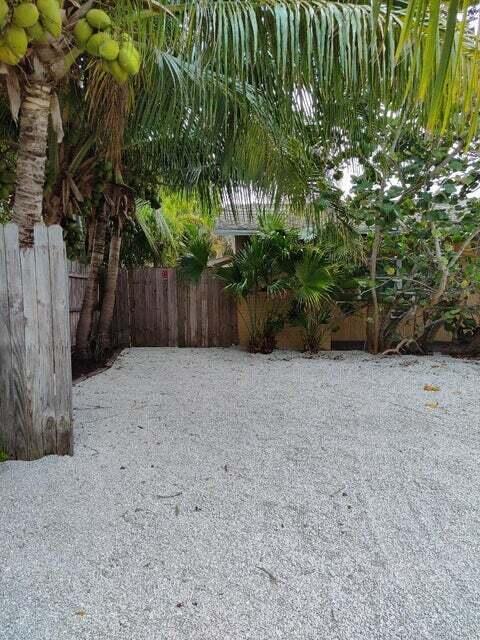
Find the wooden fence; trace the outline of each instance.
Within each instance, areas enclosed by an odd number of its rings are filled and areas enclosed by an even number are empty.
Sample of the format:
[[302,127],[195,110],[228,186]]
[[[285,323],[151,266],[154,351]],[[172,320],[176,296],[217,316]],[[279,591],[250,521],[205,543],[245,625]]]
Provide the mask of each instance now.
[[128,277],[128,295],[130,306],[130,333],[132,346],[226,347],[237,343],[237,313],[235,301],[224,292],[221,284],[211,273],[205,273],[198,284],[182,281],[174,269],[147,268],[131,270]]
[[180,347],[228,347],[238,343],[237,305],[235,300],[224,292],[222,282],[211,273],[204,273],[198,284],[188,283],[180,280],[177,287],[178,307],[178,324],[179,328],[178,343]]
[[[199,347],[230,346],[238,342],[237,329],[237,313],[235,301],[224,292],[221,283],[210,273],[204,274],[198,284],[188,283],[178,278],[176,269],[156,268],[139,268],[128,271],[122,269],[119,273],[116,301],[112,329],[112,346],[117,347],[135,346],[140,347]],[[69,262],[70,326],[73,347],[75,344],[75,336],[88,275],[88,268],[77,263]],[[100,312],[97,307],[93,332]]]
[[175,269],[147,268],[137,268],[128,273],[128,290],[131,344],[140,347],[151,346],[178,346],[178,335],[179,331],[177,297],[177,278]]
[[69,311],[66,258],[62,230],[59,226],[36,225],[34,232],[34,248],[19,248],[17,225],[9,224],[0,228],[0,445],[11,457],[19,459],[34,459],[51,454],[68,454],[72,452],[72,416]]
[[[69,318],[72,349],[76,343],[76,332],[82,306],[88,275],[88,266],[75,261],[68,261],[70,320]],[[116,303],[112,325],[112,345],[114,348],[130,346],[129,310],[127,272],[123,269],[119,273]],[[99,316],[99,310],[100,290],[97,293],[97,304],[94,315],[94,325],[93,332],[95,332]]]
[[76,331],[79,319],[86,286],[86,281],[88,277],[88,268],[87,266],[77,262],[68,261],[69,289],[69,317],[71,340],[72,349],[75,347]]

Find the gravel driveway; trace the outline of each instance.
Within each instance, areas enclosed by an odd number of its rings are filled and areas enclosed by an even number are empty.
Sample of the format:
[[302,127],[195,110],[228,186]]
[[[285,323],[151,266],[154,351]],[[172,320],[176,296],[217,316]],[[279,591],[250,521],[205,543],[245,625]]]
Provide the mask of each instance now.
[[[441,357],[378,359],[362,353],[329,353],[312,360],[290,352],[256,357],[236,350],[138,349],[125,351],[112,369],[75,386],[76,450],[74,458],[49,458],[33,463],[8,462],[0,465],[0,640],[295,640],[467,640],[480,638],[480,498],[479,494],[480,364]],[[434,385],[439,391],[424,391],[424,385]]]

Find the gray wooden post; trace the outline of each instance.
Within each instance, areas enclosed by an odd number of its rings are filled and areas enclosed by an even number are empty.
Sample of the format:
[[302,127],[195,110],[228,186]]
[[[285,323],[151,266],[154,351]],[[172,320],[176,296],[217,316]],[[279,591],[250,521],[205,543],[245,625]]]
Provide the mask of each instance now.
[[0,226],[0,447],[13,459],[33,460],[51,454],[67,455],[73,453],[72,420],[72,395],[67,264],[61,227],[36,225],[34,232],[34,246],[30,248],[19,248],[17,225]]

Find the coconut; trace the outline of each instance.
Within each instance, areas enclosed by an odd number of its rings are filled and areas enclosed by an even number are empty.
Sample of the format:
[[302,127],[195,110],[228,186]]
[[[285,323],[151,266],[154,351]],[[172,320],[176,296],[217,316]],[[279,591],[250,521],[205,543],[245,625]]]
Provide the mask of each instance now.
[[57,23],[60,16],[60,8],[59,3],[55,0],[37,0],[37,7],[41,15]]
[[39,19],[39,12],[36,6],[32,3],[23,3],[16,6],[13,11],[13,24],[18,27],[25,28],[31,27],[37,23]]
[[48,36],[41,24],[38,22],[31,27],[26,29],[27,35],[30,41],[38,43],[48,43]]
[[86,19],[81,19],[83,20],[78,21],[74,29],[73,33],[76,40],[79,45],[84,46],[88,41],[93,34],[93,30],[90,25]]
[[0,62],[6,63],[8,65],[17,65],[20,60],[20,58],[14,54],[10,48],[4,44],[0,44]]
[[37,6],[40,12],[40,16],[41,22],[45,30],[49,32],[54,38],[58,38],[61,34],[62,30],[62,20],[60,6],[56,0],[37,0]]
[[104,59],[108,61],[113,61],[117,59],[119,54],[119,49],[120,51],[119,45],[116,41],[112,39],[108,39],[99,46],[99,55]]
[[91,26],[98,30],[105,30],[111,26],[111,19],[105,11],[98,9],[92,9],[87,12],[86,17],[87,20]]
[[5,40],[6,45],[10,48],[14,55],[20,58],[24,56],[27,50],[28,46],[28,39],[25,29],[11,25],[6,29],[4,34]]
[[128,73],[121,67],[117,61],[107,62],[108,68],[113,78],[120,84],[125,84],[128,79]]
[[0,25],[3,25],[8,15],[9,8],[7,2],[6,4],[5,0],[0,0]]
[[136,48],[130,43],[122,46],[119,53],[118,57],[118,61],[121,67],[130,75],[134,75],[138,74],[140,69],[141,63],[141,59],[140,54]]
[[58,17],[55,19],[41,15],[41,22],[45,30],[49,32],[54,38],[59,38],[62,32],[62,24],[61,15],[58,11]]
[[110,36],[106,33],[101,31],[91,36],[86,44],[86,50],[90,55],[98,57],[99,55],[99,48],[105,41],[110,39]]

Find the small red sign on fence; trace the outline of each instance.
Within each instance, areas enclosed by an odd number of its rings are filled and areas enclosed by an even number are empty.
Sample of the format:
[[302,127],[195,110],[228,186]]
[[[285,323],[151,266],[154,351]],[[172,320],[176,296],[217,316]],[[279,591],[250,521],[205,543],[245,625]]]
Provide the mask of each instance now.
[[168,280],[168,270],[166,269],[162,269],[161,274],[161,276],[163,280]]

